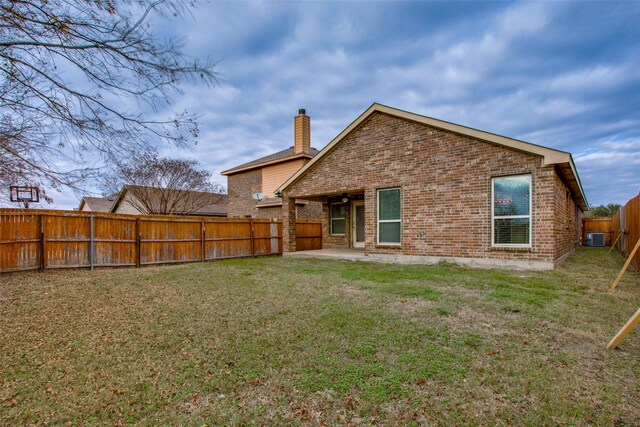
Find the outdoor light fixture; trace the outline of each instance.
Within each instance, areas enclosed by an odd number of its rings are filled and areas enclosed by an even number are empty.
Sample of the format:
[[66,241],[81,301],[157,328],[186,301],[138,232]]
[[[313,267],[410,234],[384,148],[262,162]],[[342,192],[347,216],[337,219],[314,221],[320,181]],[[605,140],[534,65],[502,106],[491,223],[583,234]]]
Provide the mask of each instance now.
[[342,196],[342,201],[343,203],[347,203],[349,201],[348,196],[348,194],[347,193],[343,193]]

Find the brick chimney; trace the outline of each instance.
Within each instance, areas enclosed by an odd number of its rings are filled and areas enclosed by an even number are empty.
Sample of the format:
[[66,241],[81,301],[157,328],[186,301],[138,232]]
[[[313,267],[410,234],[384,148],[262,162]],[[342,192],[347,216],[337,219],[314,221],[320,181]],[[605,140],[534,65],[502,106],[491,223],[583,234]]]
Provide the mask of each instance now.
[[299,109],[299,114],[294,117],[294,154],[310,154],[310,117],[306,115],[305,109]]

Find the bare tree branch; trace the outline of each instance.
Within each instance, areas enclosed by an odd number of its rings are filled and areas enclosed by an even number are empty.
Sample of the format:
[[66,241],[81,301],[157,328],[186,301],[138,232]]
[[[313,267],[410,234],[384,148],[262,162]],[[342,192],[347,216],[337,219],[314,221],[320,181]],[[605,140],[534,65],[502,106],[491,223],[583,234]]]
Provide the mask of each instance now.
[[211,172],[199,167],[198,161],[192,160],[182,160],[159,157],[156,153],[143,153],[132,161],[116,163],[104,181],[103,186],[107,193],[122,188],[133,196],[127,199],[136,209],[145,214],[172,214],[187,215],[195,213],[206,206],[213,203],[218,203],[223,198],[215,196],[224,193],[224,187],[210,182]]
[[189,8],[185,2],[164,0],[0,0],[0,184],[6,185],[18,183],[56,188],[67,187],[78,189],[97,171],[85,165],[85,156],[98,152],[107,162],[149,150],[159,142],[170,143],[182,148],[197,137],[198,129],[195,116],[186,112],[160,120],[145,114],[144,110],[154,113],[169,105],[173,94],[179,91],[179,82],[185,78],[200,81],[208,85],[215,84],[217,75],[213,64],[208,61],[203,63],[185,56],[178,44],[159,41],[150,30],[149,17],[154,14],[182,14]]

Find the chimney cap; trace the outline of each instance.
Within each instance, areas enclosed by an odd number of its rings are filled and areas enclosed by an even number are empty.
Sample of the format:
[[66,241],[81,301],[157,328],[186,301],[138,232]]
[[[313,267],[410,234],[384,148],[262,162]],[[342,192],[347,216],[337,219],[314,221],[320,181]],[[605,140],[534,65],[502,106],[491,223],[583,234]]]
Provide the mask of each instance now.
[[300,109],[299,110],[299,114],[301,115],[305,115],[306,113],[306,109],[302,108]]

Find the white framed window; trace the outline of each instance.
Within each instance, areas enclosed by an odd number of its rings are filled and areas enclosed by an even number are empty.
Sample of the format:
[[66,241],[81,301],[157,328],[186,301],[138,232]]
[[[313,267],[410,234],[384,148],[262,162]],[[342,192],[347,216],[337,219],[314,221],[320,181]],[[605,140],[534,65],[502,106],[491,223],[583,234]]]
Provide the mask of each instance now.
[[377,197],[378,201],[377,206],[377,226],[378,230],[377,237],[377,243],[381,245],[397,245],[401,243],[401,188],[390,188],[388,189],[381,189],[377,191]]
[[532,233],[531,220],[531,206],[532,182],[531,175],[522,175],[498,177],[492,178],[492,201],[491,205],[492,213],[491,223],[492,247],[531,247],[531,237]]
[[335,203],[330,205],[330,217],[331,235],[345,235],[346,219],[346,203]]

